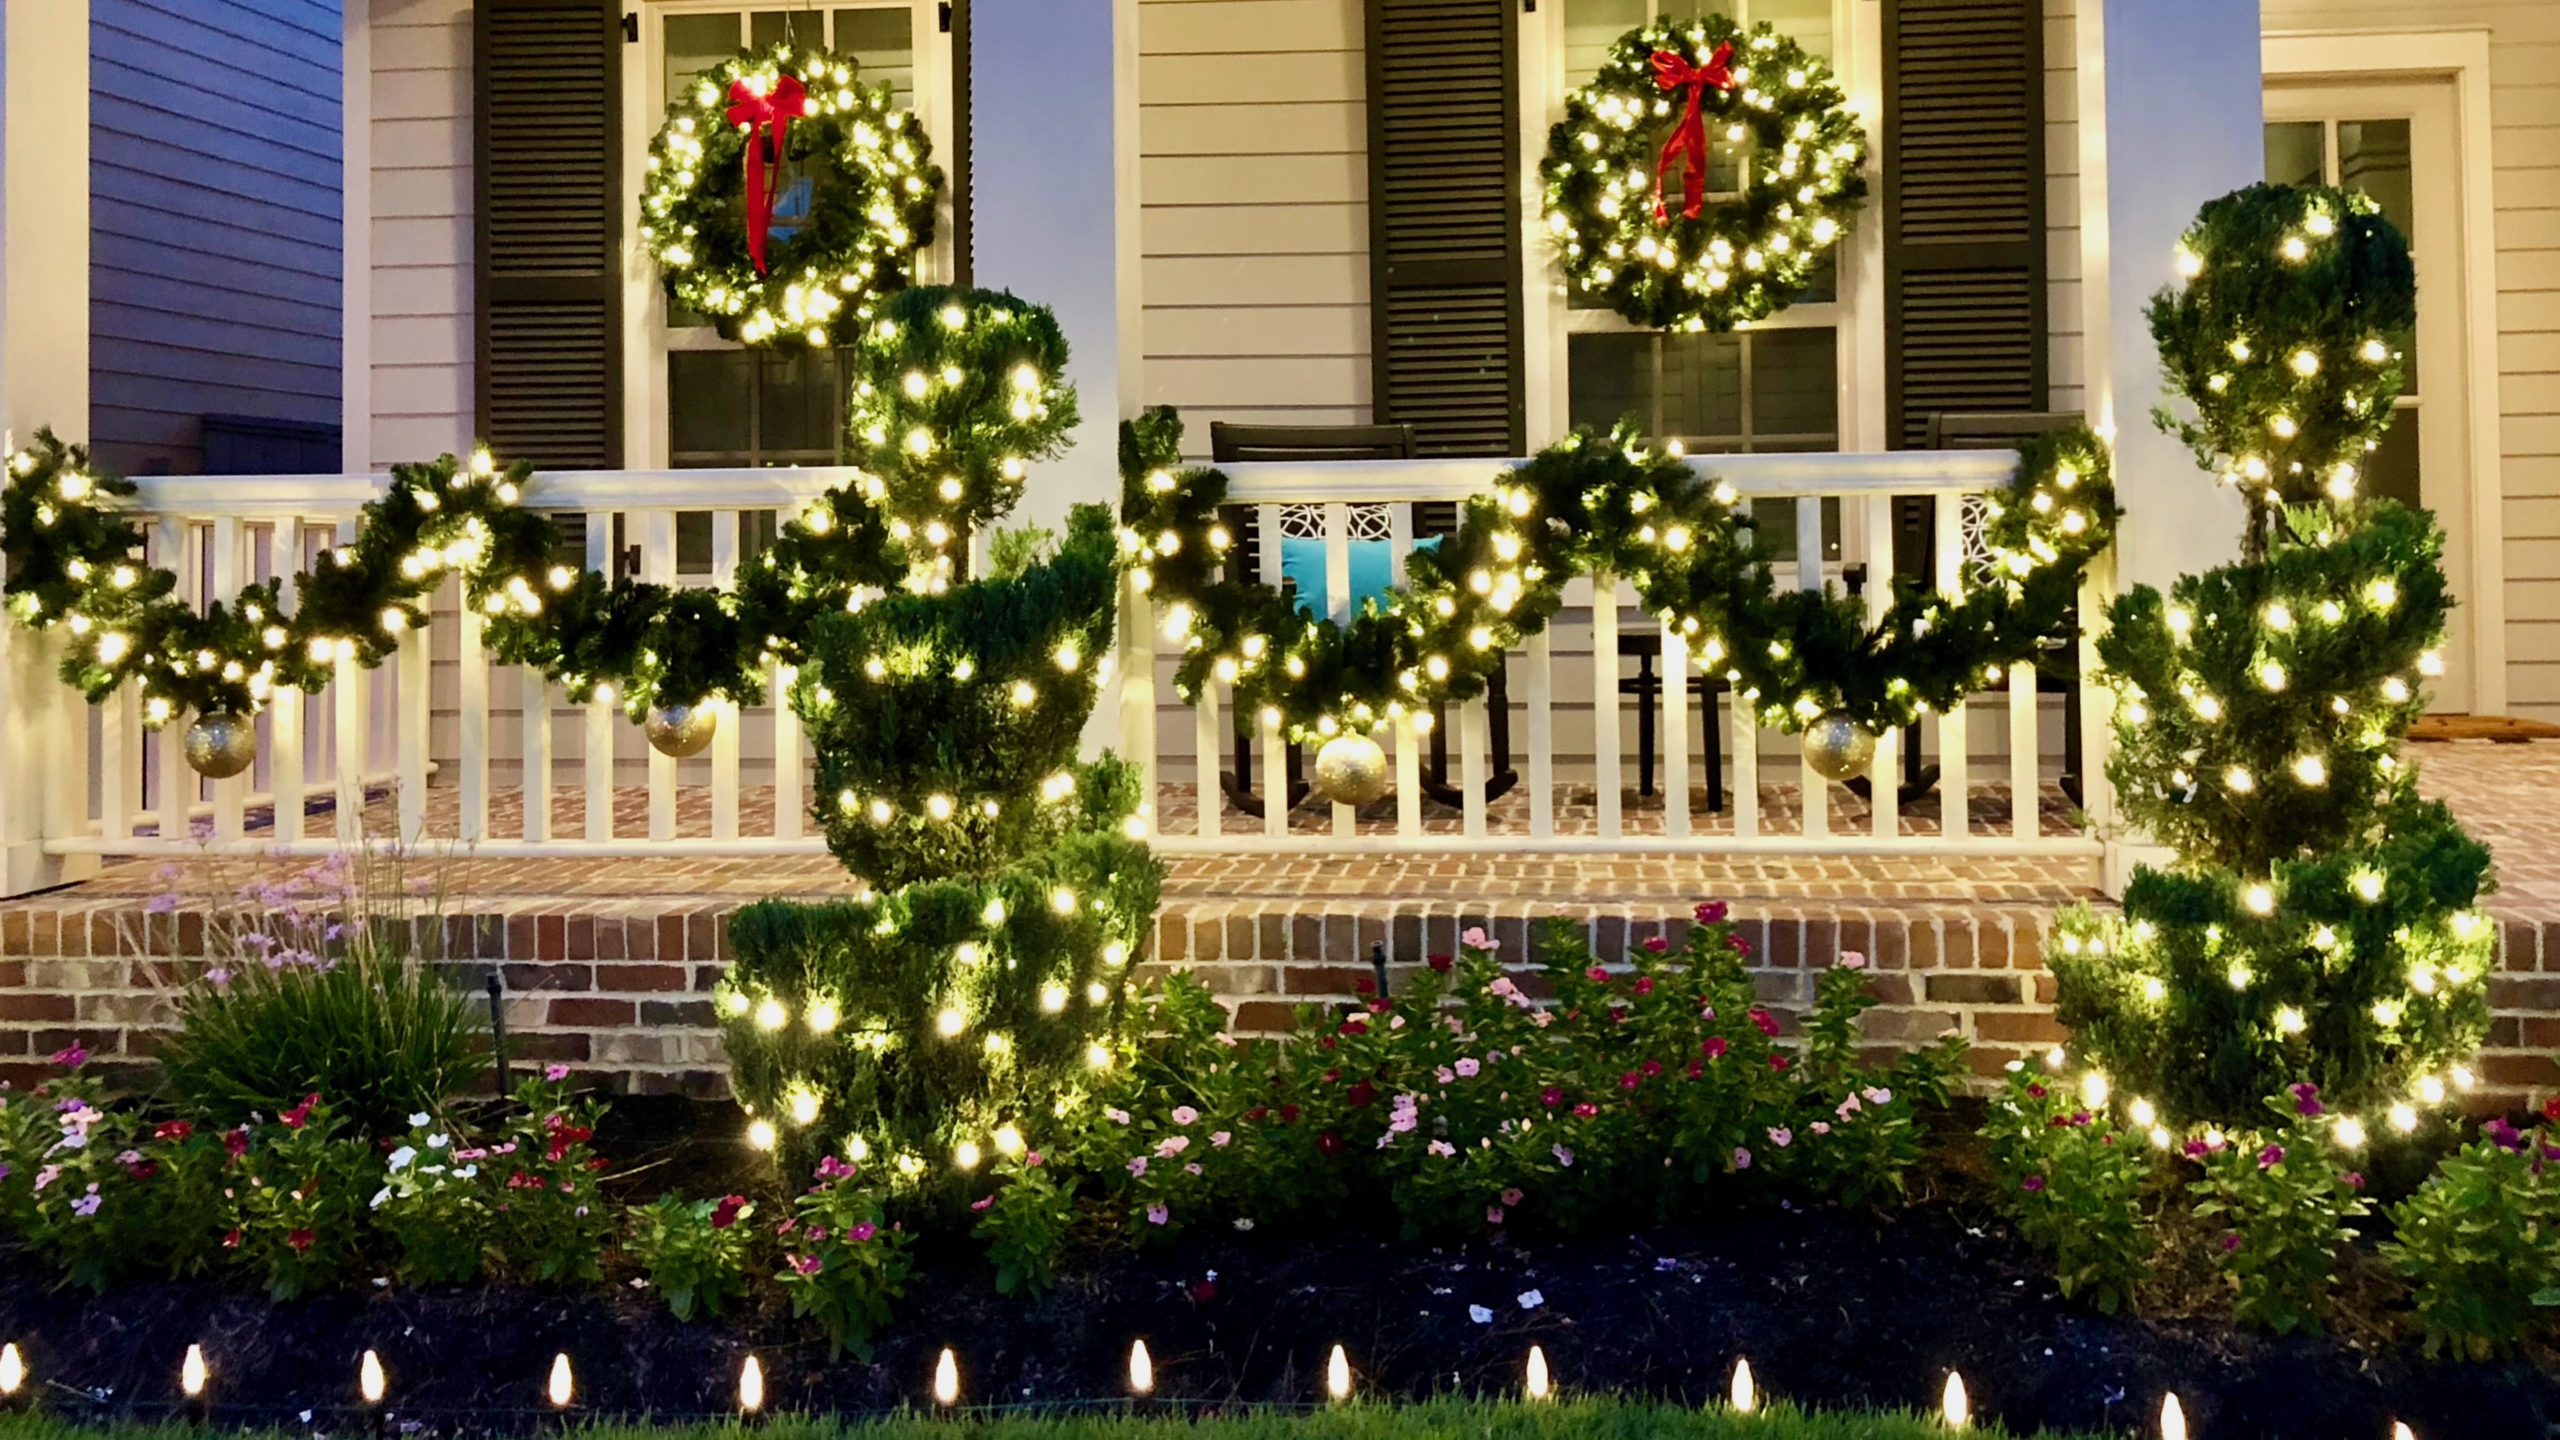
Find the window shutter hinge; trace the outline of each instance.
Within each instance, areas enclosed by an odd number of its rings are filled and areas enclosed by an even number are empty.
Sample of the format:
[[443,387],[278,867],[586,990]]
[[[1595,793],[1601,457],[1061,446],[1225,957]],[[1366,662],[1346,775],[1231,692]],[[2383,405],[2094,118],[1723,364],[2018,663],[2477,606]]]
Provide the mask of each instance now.
[[627,44],[638,44],[640,39],[639,16],[637,12],[629,12],[620,17],[620,29],[623,41]]
[[952,33],[953,21],[953,4],[948,0],[942,0],[938,7],[938,27],[940,33],[947,34]]

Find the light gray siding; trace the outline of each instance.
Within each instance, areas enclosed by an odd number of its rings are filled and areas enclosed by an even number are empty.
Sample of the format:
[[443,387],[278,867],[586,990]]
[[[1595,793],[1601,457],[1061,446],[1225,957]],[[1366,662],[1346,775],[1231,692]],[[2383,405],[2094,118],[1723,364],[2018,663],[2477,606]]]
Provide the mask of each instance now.
[[211,413],[334,426],[339,422],[341,226],[340,9],[335,0],[92,0],[92,282],[91,439],[104,462],[136,473],[187,473],[203,469],[202,417]]

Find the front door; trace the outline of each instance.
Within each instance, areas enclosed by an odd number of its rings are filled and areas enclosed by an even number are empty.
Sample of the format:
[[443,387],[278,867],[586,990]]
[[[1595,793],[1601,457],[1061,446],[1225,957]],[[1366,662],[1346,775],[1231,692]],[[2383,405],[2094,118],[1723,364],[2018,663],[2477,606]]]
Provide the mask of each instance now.
[[[2266,91],[2265,150],[2268,180],[2277,184],[2342,186],[2367,192],[2411,242],[2420,289],[2416,335],[2396,341],[2407,356],[2405,384],[2394,425],[2365,466],[2365,491],[2431,510],[2447,537],[2443,563],[2458,607],[2472,594],[2467,355],[2462,219],[2453,88],[2449,80],[2278,82]],[[2462,714],[2474,710],[2475,659],[2468,618],[2458,611],[2448,626],[2443,649],[2447,672],[2433,686],[2430,710]]]

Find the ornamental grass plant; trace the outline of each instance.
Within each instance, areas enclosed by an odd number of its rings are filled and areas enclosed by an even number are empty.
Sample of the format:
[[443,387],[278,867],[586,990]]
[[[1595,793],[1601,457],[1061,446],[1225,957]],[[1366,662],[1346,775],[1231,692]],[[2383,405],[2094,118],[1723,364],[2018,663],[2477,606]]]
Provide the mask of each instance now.
[[[209,969],[174,993],[177,1026],[155,1052],[172,1104],[192,1119],[233,1125],[256,1113],[277,1114],[307,1094],[320,1094],[352,1132],[368,1137],[397,1133],[413,1112],[437,1113],[482,1082],[490,1060],[485,1011],[442,961],[443,905],[430,879],[410,874],[411,860],[398,852],[342,851],[277,878],[235,884],[226,868],[208,860],[194,877],[205,909]],[[161,872],[169,888],[150,900],[143,924],[173,924],[187,872],[172,867]]]

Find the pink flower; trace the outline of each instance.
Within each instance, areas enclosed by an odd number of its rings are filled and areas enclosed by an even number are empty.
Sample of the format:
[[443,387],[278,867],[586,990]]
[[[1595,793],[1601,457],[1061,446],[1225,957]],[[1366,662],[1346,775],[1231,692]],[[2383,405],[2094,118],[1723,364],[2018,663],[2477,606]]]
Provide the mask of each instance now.
[[1454,1062],[1453,1069],[1458,1078],[1473,1078],[1479,1074],[1481,1069],[1481,1061],[1471,1057],[1463,1057]]
[[566,1064],[554,1063],[546,1066],[543,1073],[546,1081],[556,1083],[566,1080],[571,1072]]
[[824,1267],[824,1261],[820,1256],[813,1254],[788,1257],[791,1265],[798,1274],[805,1277],[814,1276],[820,1273]]
[[1171,1119],[1177,1126],[1186,1126],[1196,1121],[1199,1117],[1198,1110],[1187,1105],[1182,1105],[1174,1108],[1171,1113]]
[[1788,1069],[1791,1062],[1786,1055],[1779,1053],[1771,1053],[1768,1058],[1769,1068],[1774,1072],[1783,1072]]
[[1730,910],[1726,902],[1718,901],[1701,902],[1695,909],[1694,914],[1698,924],[1713,925],[1723,922]]
[[1435,1139],[1426,1146],[1427,1153],[1443,1158],[1454,1156],[1456,1148],[1444,1140]]
[[1748,1017],[1753,1025],[1768,1037],[1775,1038],[1780,1032],[1780,1026],[1773,1016],[1767,1010],[1757,1007],[1751,1007],[1748,1012]]
[[1565,1093],[1558,1087],[1551,1086],[1544,1089],[1541,1094],[1541,1101],[1543,1105],[1551,1108],[1561,1104]]
[[1505,1189],[1501,1194],[1500,1199],[1502,1204],[1507,1207],[1515,1207],[1521,1203],[1524,1197],[1523,1192],[1515,1187]]
[[974,1212],[983,1212],[992,1206],[996,1198],[992,1193],[973,1202],[969,1208]]
[[1204,1173],[1203,1168],[1198,1162],[1187,1163],[1183,1168],[1186,1174],[1196,1177],[1200,1176]]
[[1213,1148],[1223,1148],[1230,1144],[1232,1137],[1231,1132],[1224,1130],[1219,1130],[1209,1135],[1209,1141]]
[[855,1243],[865,1243],[876,1235],[877,1227],[873,1222],[865,1221],[856,1224],[846,1232],[846,1238]]
[[2032,1193],[2044,1191],[2046,1184],[2045,1178],[2040,1175],[2030,1175],[2021,1180],[2022,1190]]
[[1150,1205],[1145,1213],[1148,1223],[1160,1226],[1169,1223],[1169,1208],[1162,1204]]
[[1814,1136],[1824,1136],[1829,1134],[1832,1128],[1829,1122],[1815,1121],[1810,1124],[1809,1129]]
[[1132,1156],[1127,1163],[1127,1167],[1131,1176],[1143,1176],[1147,1172],[1148,1164],[1147,1156]]
[[[86,1194],[71,1203],[70,1209],[76,1214],[84,1218],[94,1216],[103,1202],[97,1184],[92,1183],[86,1187]],[[307,1239],[295,1248],[307,1248]],[[298,1231],[294,1233],[308,1236],[308,1231]]]
[[1669,939],[1662,936],[1657,935],[1648,937],[1642,942],[1643,948],[1652,953],[1659,954],[1667,952],[1671,948]]
[[1102,1111],[1105,1117],[1116,1124],[1126,1125],[1131,1121],[1128,1112],[1115,1107],[1105,1106]]
[[2269,1143],[2263,1148],[2258,1157],[2258,1163],[2262,1170],[2271,1169],[2285,1159],[2285,1151],[2279,1144]]
[[1500,1205],[1487,1207],[1486,1216],[1487,1223],[1497,1225],[1504,1223],[1505,1211]]
[[1836,1116],[1844,1122],[1861,1111],[1862,1107],[1859,1096],[1852,1094],[1844,1099],[1835,1111]]
[[1025,1157],[1026,1166],[1032,1168],[1039,1168],[1045,1165],[1045,1158],[1041,1152],[1035,1151],[1028,1151]]
[[1858,951],[1843,951],[1838,962],[1842,968],[1853,970],[1864,969],[1867,962],[1866,955]]
[[815,1175],[818,1180],[825,1182],[851,1177],[857,1172],[854,1166],[831,1154],[822,1157],[816,1168]]
[[1729,1050],[1729,1043],[1721,1036],[1712,1036],[1702,1043],[1701,1050],[1705,1057],[1710,1060],[1719,1059]]
[[1638,1088],[1642,1082],[1642,1077],[1637,1071],[1627,1071],[1620,1078],[1621,1089],[1632,1091]]
[[1595,965],[1586,969],[1585,978],[1595,984],[1606,984],[1610,978],[1609,973],[1604,967]]
[[1551,1152],[1563,1168],[1571,1168],[1575,1162],[1574,1152],[1560,1143],[1551,1146]]
[[1572,1113],[1578,1118],[1588,1119],[1596,1117],[1598,1112],[1596,1105],[1590,1102],[1582,1102],[1575,1106]]
[[2305,1117],[2315,1117],[2323,1114],[2325,1108],[2318,1098],[2318,1086],[2306,1081],[2295,1084],[2291,1089],[2298,1114]]
[[1465,947],[1481,951],[1497,951],[1500,947],[1500,942],[1490,937],[1482,927],[1469,927],[1460,937],[1461,943]]
[[1156,1148],[1156,1157],[1169,1159],[1186,1151],[1191,1142],[1188,1136],[1174,1135],[1161,1140]]
[[52,1065],[66,1069],[77,1069],[86,1063],[91,1053],[79,1044],[75,1043],[56,1052],[49,1057]]
[[1860,1092],[1868,1103],[1876,1105],[1890,1104],[1893,1099],[1893,1093],[1889,1088],[1873,1087],[1865,1087]]
[[1733,1165],[1736,1170],[1746,1170],[1751,1167],[1753,1160],[1752,1154],[1747,1148],[1736,1147],[1732,1154]]
[[1634,983],[1633,990],[1638,997],[1649,996],[1656,988],[1656,982],[1651,976],[1639,976]]
[[1766,1132],[1771,1142],[1778,1147],[1783,1149],[1791,1145],[1793,1137],[1791,1129],[1781,1126],[1768,1127]]

